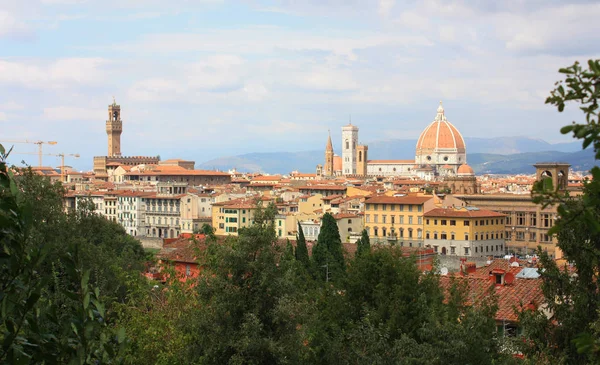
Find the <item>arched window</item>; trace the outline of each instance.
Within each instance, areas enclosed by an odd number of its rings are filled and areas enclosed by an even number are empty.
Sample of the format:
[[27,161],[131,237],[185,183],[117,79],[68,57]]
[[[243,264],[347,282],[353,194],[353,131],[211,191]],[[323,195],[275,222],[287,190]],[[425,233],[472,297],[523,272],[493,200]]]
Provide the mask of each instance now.
[[350,147],[349,142],[350,141],[346,140],[346,149],[349,149]]
[[362,151],[359,151],[359,162],[362,162]]

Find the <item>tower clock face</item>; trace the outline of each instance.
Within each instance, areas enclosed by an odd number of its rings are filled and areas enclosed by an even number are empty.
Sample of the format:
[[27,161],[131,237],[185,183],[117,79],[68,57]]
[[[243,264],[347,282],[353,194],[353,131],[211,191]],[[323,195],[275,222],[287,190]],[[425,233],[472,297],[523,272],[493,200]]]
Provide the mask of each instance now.
[[118,120],[118,113],[117,111],[113,111],[113,116],[114,120]]

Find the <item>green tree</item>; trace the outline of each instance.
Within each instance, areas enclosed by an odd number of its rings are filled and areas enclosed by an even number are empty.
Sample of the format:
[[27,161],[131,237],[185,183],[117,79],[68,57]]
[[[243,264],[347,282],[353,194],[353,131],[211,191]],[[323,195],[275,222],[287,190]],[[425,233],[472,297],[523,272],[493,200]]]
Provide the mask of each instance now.
[[335,218],[329,213],[325,213],[322,219],[321,228],[318,237],[317,242],[313,247],[313,255],[314,269],[318,277],[325,278],[328,272],[331,278],[339,278],[345,271],[345,267],[344,252],[338,227]]
[[365,228],[361,233],[361,238],[356,242],[357,246],[356,257],[360,256],[366,252],[370,252],[370,240],[367,232]]
[[[540,313],[529,313],[522,316],[529,340],[523,347],[523,351],[536,363],[600,363],[600,344],[597,340],[600,304],[600,170],[596,165],[591,171],[593,178],[584,184],[583,195],[574,197],[560,191],[554,192],[556,188],[543,181],[535,185],[534,199],[545,206],[553,204],[557,205],[558,219],[549,233],[557,236],[558,245],[567,261],[573,265],[576,271],[572,271],[567,267],[560,267],[544,252],[540,250],[544,294],[546,299],[546,304],[553,315],[550,320]],[[589,60],[587,70],[577,62],[573,65],[558,71],[565,76],[565,80],[558,81],[545,103],[555,105],[560,113],[570,104],[577,104],[585,117],[585,122],[575,122],[562,128],[561,133],[572,134],[574,138],[582,140],[582,148],[593,147],[596,159],[600,158],[600,126],[598,118],[598,100],[600,96],[600,60]]]
[[308,269],[310,262],[305,237],[301,226],[298,221],[298,231],[296,249],[296,259],[302,263]]

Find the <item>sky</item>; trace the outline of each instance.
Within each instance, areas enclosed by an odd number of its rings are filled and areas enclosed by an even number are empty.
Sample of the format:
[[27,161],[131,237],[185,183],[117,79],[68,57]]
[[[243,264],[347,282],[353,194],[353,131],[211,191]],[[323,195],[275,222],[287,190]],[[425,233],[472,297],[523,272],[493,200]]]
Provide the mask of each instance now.
[[[553,142],[570,141],[558,132],[560,127],[582,117],[574,106],[561,113],[543,102],[560,76],[557,69],[600,56],[600,2],[584,1],[532,0],[474,1],[326,0],[233,1],[221,0],[0,0],[0,141],[58,141],[55,146],[44,146],[44,153],[81,154],[79,159],[68,158],[66,162],[80,169],[91,169],[93,156],[107,154],[105,126],[107,108],[114,98],[121,106],[123,123],[122,148],[123,155],[159,155],[164,158],[188,158],[200,163],[219,157],[255,152],[323,150],[330,129],[335,145],[341,138],[341,127],[351,121],[360,128],[360,143],[389,139],[416,139],[435,116],[440,99],[443,103],[447,117],[465,137],[527,136]],[[16,144],[10,161],[37,165],[37,156],[23,153],[36,152],[36,145]],[[44,165],[59,165],[58,157],[44,156]]]

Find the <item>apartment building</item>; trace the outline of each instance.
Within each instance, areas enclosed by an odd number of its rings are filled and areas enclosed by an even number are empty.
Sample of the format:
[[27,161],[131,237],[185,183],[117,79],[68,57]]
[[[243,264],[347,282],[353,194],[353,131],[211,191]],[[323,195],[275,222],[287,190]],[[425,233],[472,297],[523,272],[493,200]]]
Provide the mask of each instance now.
[[423,247],[423,214],[435,207],[433,196],[408,196],[377,196],[366,199],[365,206],[364,226],[372,242],[384,244],[398,244],[404,247]]
[[425,247],[432,247],[437,254],[445,255],[468,256],[500,256],[505,254],[505,215],[494,211],[470,207],[450,207],[448,208],[434,208],[424,214]]

